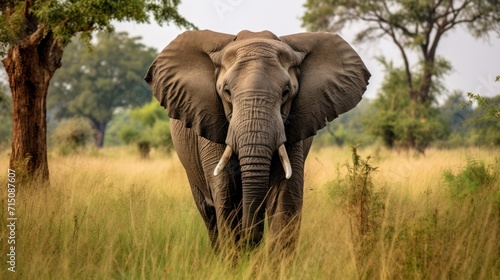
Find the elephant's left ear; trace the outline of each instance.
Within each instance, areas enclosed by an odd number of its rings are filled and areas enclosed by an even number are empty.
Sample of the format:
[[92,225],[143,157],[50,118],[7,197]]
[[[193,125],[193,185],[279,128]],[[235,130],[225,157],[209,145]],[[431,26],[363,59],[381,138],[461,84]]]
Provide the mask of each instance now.
[[351,46],[338,35],[324,32],[301,33],[281,37],[279,38],[304,58],[300,64],[299,92],[293,103],[286,125],[287,142],[294,143],[314,135],[320,129],[326,126],[327,122],[331,121],[341,114],[350,110],[359,103],[366,89],[371,75],[358,55]]

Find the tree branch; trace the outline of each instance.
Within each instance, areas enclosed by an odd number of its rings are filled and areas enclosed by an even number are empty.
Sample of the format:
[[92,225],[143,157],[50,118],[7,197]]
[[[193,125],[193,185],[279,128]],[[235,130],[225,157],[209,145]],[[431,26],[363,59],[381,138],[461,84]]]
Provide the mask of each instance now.
[[386,34],[390,35],[393,41],[399,49],[403,58],[404,65],[405,69],[405,73],[407,82],[408,89],[413,92],[413,82],[412,75],[411,73],[409,60],[403,46],[396,36],[391,26],[390,29],[386,29],[381,23],[379,23],[379,27],[383,30],[385,30]]

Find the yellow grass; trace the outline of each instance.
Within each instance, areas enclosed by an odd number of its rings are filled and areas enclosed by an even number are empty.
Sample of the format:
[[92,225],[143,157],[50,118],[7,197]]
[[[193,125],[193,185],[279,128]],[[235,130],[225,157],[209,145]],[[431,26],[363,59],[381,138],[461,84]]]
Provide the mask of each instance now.
[[348,216],[340,198],[332,193],[332,180],[345,178],[346,169],[343,165],[352,157],[349,148],[329,148],[313,151],[308,158],[304,191],[304,208],[299,246],[295,255],[280,263],[272,262],[273,256],[261,248],[251,255],[236,261],[212,253],[204,225],[195,207],[183,168],[175,155],[153,154],[150,160],[140,160],[133,149],[104,149],[94,154],[63,157],[50,156],[51,187],[38,188],[17,185],[16,212],[16,273],[7,271],[7,251],[6,211],[8,158],[4,152],[0,160],[0,174],[2,205],[1,240],[2,279],[278,279],[393,279],[491,279],[500,277],[499,205],[491,197],[499,188],[498,176],[492,191],[475,199],[455,201],[450,198],[443,176],[445,169],[458,173],[470,158],[480,159],[488,164],[498,164],[499,150],[459,149],[446,151],[430,150],[423,156],[387,151],[383,149],[366,149],[359,152],[363,157],[372,155],[371,163],[380,170],[372,175],[376,191],[383,193],[384,214],[372,248],[362,260],[356,257],[357,248]]

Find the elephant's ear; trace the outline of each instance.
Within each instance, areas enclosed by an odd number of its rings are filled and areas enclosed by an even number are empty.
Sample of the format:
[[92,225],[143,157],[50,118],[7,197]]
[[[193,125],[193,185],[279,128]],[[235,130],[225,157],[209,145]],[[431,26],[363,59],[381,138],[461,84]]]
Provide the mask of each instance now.
[[151,87],[154,95],[161,105],[168,110],[169,117],[180,120],[186,127],[191,128],[200,136],[219,143],[225,143],[228,125],[220,99],[217,94],[215,83],[215,67],[213,63],[218,64],[221,51],[228,43],[234,40],[235,36],[206,30],[204,31],[187,31],[177,37],[163,50],[153,62],[144,79]]
[[341,114],[350,110],[359,103],[366,88],[371,75],[358,55],[349,44],[338,35],[324,32],[316,33],[302,33],[279,37],[304,58],[300,64],[299,92],[293,103],[286,125],[287,142],[294,143],[314,135],[320,129],[326,126],[327,122],[331,121]]

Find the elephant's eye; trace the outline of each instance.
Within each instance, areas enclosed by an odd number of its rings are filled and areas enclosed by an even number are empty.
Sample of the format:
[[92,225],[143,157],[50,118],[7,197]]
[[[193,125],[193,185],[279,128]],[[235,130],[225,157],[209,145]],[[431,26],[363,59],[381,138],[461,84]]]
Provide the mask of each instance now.
[[289,95],[290,91],[290,87],[289,86],[285,86],[284,90],[283,88],[283,92],[282,94],[283,98],[285,98]]
[[231,92],[229,86],[227,85],[224,86],[224,91],[226,95],[230,97],[231,96]]

